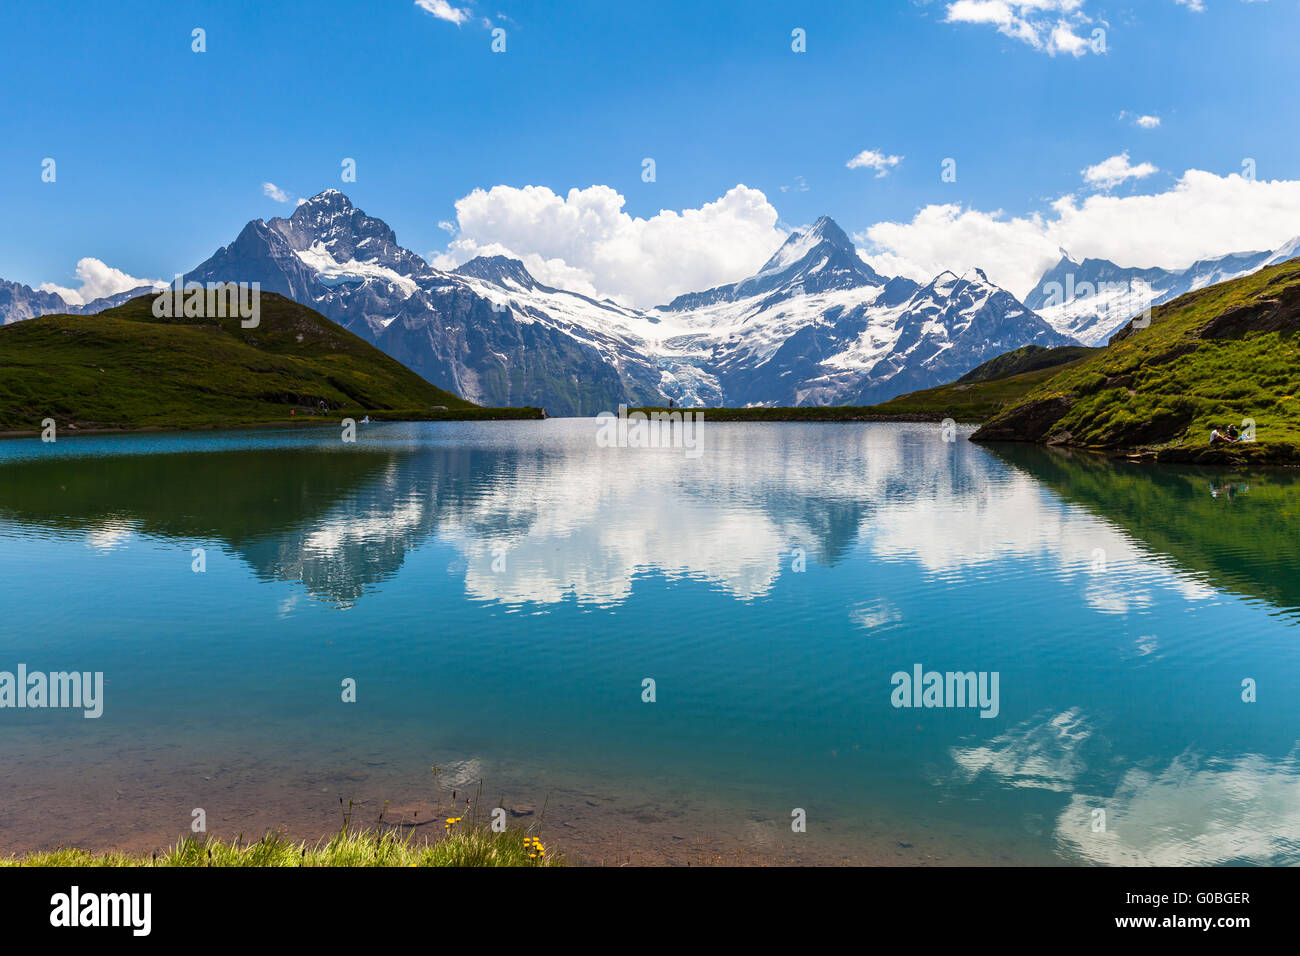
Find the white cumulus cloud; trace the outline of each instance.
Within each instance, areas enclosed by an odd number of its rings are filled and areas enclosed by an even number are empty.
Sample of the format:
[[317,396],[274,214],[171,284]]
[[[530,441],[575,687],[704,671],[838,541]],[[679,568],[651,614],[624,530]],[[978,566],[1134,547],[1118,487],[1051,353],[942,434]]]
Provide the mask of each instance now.
[[75,273],[81,284],[76,288],[63,287],[50,283],[44,283],[39,287],[41,291],[57,293],[70,305],[83,305],[96,299],[135,289],[147,285],[159,287],[167,284],[161,280],[136,278],[121,270],[109,266],[97,258],[85,257],[77,262]]
[[643,307],[661,304],[681,293],[705,289],[738,280],[755,272],[784,241],[786,233],[778,227],[778,214],[762,191],[738,184],[718,199],[693,209],[665,210],[645,219],[624,212],[625,197],[607,185],[596,185],[559,195],[546,186],[515,187],[499,185],[487,190],[477,189],[455,202],[457,237],[432,264],[448,270],[478,255],[505,255],[521,259],[530,272],[547,284]]
[[847,168],[853,169],[862,168],[869,168],[877,171],[877,178],[881,178],[887,175],[890,169],[901,163],[904,157],[893,155],[889,155],[877,150],[867,149],[852,157],[846,164]]
[[945,22],[994,26],[999,33],[1029,45],[1034,49],[1054,56],[1058,54],[1081,57],[1093,49],[1090,39],[1080,35],[1079,31],[1092,26],[1096,21],[1084,12],[1084,0],[957,0],[947,4]]
[[263,194],[268,197],[279,203],[287,203],[291,201],[291,196],[271,182],[264,182],[262,185]]
[[[993,26],[1000,33],[1051,56],[1063,53],[1067,56],[1082,56],[1093,49],[1091,36],[1082,36],[1079,32],[1100,23],[1083,11],[1083,0],[958,0],[947,5],[944,22]],[[1104,52],[1104,47],[1099,47],[1096,52]]]
[[1123,119],[1131,116],[1133,124],[1143,129],[1155,129],[1160,127],[1161,123],[1161,118],[1155,115],[1143,114],[1134,115],[1125,112],[1120,114],[1120,118]]
[[1106,258],[1125,266],[1184,268],[1198,259],[1239,251],[1273,249],[1300,233],[1300,180],[1259,181],[1236,174],[1224,176],[1200,170],[1187,170],[1171,189],[1159,193],[1119,197],[1102,193],[1081,200],[1071,194],[1057,199],[1048,210],[1009,218],[1002,210],[984,211],[953,204],[925,206],[908,222],[879,222],[854,237],[863,247],[863,257],[880,272],[926,281],[945,269],[957,272],[983,267],[990,279],[1020,297],[1029,292],[1044,271],[1059,259],[1062,247],[1075,257]]
[[415,5],[429,13],[436,18],[450,22],[459,26],[470,18],[471,14],[469,10],[455,7],[446,0],[415,0]]
[[[977,267],[1016,296],[1024,296],[1059,258],[1062,247],[1075,257],[1107,258],[1125,266],[1184,268],[1199,259],[1235,252],[1274,249],[1300,234],[1300,180],[1263,180],[1190,169],[1164,191],[1119,197],[1104,191],[1062,196],[1040,209],[1016,215],[953,204],[924,206],[908,221],[880,221],[854,235],[862,257],[881,273],[926,281],[945,270],[961,273]],[[444,252],[430,256],[436,268],[452,269],[477,255],[502,255],[521,259],[532,274],[548,285],[641,307],[663,304],[683,292],[703,290],[752,275],[784,241],[786,234],[775,209],[761,191],[741,185],[699,208],[661,211],[648,219],[627,214],[624,197],[611,187],[599,185],[558,194],[543,186],[499,186],[474,191],[456,202],[455,237]],[[1123,153],[1123,165],[1138,170]]]
[[1129,153],[1126,151],[1087,168],[1082,171],[1085,182],[1098,188],[1109,189],[1130,179],[1141,179],[1153,174],[1159,170],[1152,164],[1144,162],[1136,165],[1131,164]]

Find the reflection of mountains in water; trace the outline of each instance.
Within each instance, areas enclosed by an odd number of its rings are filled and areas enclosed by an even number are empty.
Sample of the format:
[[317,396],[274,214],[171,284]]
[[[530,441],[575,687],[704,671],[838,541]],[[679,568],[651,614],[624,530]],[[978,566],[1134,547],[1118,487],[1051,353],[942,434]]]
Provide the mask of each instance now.
[[[94,535],[106,528],[184,542],[186,547],[217,540],[242,557],[262,580],[301,580],[311,593],[341,602],[353,602],[369,584],[385,579],[401,565],[404,553],[430,532],[427,525],[394,520],[390,502],[380,505],[383,489],[389,486],[398,456],[388,453],[277,448],[269,450],[115,456],[102,458],[30,460],[6,465],[0,472],[0,516],[17,524]],[[352,532],[314,543],[313,538],[341,525]]]
[[[1113,566],[1144,567],[1162,561],[1168,584],[1193,592],[1200,586],[1182,573],[1289,608],[1300,606],[1298,478],[1281,472],[1235,482],[1203,471],[1120,464],[1019,445],[996,450],[944,442],[927,426],[808,427],[765,425],[714,426],[703,457],[691,461],[669,450],[598,449],[593,422],[572,420],[523,431],[472,432],[457,444],[429,440],[417,426],[377,426],[361,444],[27,460],[0,465],[0,518],[110,543],[133,533],[178,541],[186,549],[214,540],[242,558],[262,580],[299,581],[318,598],[348,606],[395,576],[409,551],[435,538],[457,551],[467,597],[481,601],[549,603],[569,599],[605,605],[626,601],[638,576],[648,573],[703,581],[742,601],[767,595],[801,548],[812,564],[836,565],[865,550],[877,561],[906,563],[946,575],[1029,555],[1077,576],[1100,547]],[[1114,574],[1080,578],[1092,606],[1115,614],[1143,605],[1150,576]],[[1063,511],[1041,493],[1044,486],[1084,510]],[[1223,492],[1224,481],[1246,491]]]
[[[656,567],[710,577],[742,595],[764,591],[775,576],[778,554],[802,545],[814,560],[835,563],[850,549],[865,515],[863,502],[835,493],[819,500],[789,489],[744,494],[780,512],[781,535],[748,534],[768,522],[753,515],[724,546],[751,544],[774,553],[757,558],[758,570],[733,553],[722,558],[690,543],[712,537],[727,519],[707,516],[708,502],[688,487],[675,487],[664,472],[681,467],[678,457],[645,469],[645,462],[614,454],[592,461],[592,445],[561,446],[481,447],[296,448],[23,460],[0,467],[0,517],[21,526],[85,535],[94,543],[117,542],[132,534],[175,540],[187,549],[214,540],[240,556],[262,580],[301,581],[311,594],[347,606],[400,570],[407,552],[439,533],[462,552],[469,591],[483,600],[551,600],[572,592],[581,599],[618,600],[637,568]],[[490,571],[495,548],[523,555],[505,574]],[[635,523],[645,525],[646,534],[626,534]]]
[[[215,540],[243,559],[260,579],[298,581],[318,597],[349,605],[400,570],[407,552],[438,534],[460,551],[470,595],[486,600],[551,601],[568,594],[598,602],[621,600],[637,570],[654,569],[706,578],[743,597],[765,592],[794,547],[803,547],[811,560],[836,564],[854,545],[868,504],[824,463],[810,462],[795,475],[779,449],[747,469],[738,464],[686,473],[680,455],[649,456],[617,449],[602,454],[581,434],[577,441],[464,447],[432,445],[298,447],[17,460],[0,466],[0,516],[14,524],[86,536],[98,545],[136,535],[175,540],[185,549]],[[491,568],[502,548],[512,554],[505,572]]]
[[1118,462],[1088,453],[1017,444],[988,446],[1002,461],[1035,479],[1066,500],[1079,505],[1217,588],[1264,600],[1292,613],[1300,612],[1300,475],[1279,468],[1243,475],[1212,469]]

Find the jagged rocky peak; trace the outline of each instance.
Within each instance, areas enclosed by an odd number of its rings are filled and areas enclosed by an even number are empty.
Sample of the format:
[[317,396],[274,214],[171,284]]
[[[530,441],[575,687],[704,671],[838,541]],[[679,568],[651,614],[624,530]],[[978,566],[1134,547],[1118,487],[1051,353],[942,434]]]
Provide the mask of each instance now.
[[452,271],[456,274],[483,279],[497,284],[512,283],[525,288],[534,288],[539,285],[529,272],[522,261],[501,255],[475,257]]
[[945,270],[937,275],[928,283],[919,290],[920,293],[934,293],[945,297],[951,294],[962,279],[952,271]]
[[829,216],[821,216],[807,232],[792,232],[781,246],[760,270],[759,274],[782,269],[799,262],[812,253],[836,250],[856,256],[856,250],[850,238]]
[[886,282],[874,304],[884,307],[895,307],[908,301],[921,287],[919,283],[906,277],[899,276],[891,279]]
[[355,208],[346,194],[335,188],[328,188],[300,203],[299,208],[305,207],[317,209],[327,209],[332,208],[344,211],[348,211]]
[[981,268],[972,268],[959,274],[949,271],[942,272],[920,289],[918,294],[933,294],[945,298],[966,294],[984,294],[1005,291],[988,279],[986,274]]
[[738,282],[701,292],[681,295],[662,308],[668,311],[682,311],[759,296],[784,297],[869,286],[880,287],[887,281],[860,257],[851,239],[829,216],[822,216],[805,232],[792,232],[759,272]]
[[363,262],[374,261],[406,273],[421,271],[423,261],[398,245],[396,234],[385,221],[371,216],[354,206],[347,195],[331,187],[301,203],[289,218],[272,218],[266,225],[283,237],[295,251],[305,251],[321,245],[336,262],[342,263],[354,260]]
[[283,223],[287,233],[319,238],[345,231],[355,231],[360,227],[367,231],[382,234],[395,242],[395,236],[382,220],[372,219],[356,208],[345,194],[338,190],[330,188],[300,203],[290,217],[272,219],[271,223]]
[[0,324],[5,324],[47,314],[67,311],[67,305],[61,296],[56,293],[39,290],[20,283],[0,280]]

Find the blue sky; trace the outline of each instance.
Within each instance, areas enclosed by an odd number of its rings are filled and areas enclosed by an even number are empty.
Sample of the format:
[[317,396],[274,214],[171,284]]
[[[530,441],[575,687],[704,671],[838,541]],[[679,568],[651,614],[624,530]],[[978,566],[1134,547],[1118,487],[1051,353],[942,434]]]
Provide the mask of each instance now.
[[[87,256],[137,277],[168,277],[203,260],[251,219],[291,214],[294,200],[334,186],[393,227],[411,249],[451,264],[477,251],[507,249],[543,272],[647,305],[653,293],[626,263],[611,266],[614,232],[636,243],[725,244],[735,228],[734,254],[718,253],[691,279],[726,281],[746,275],[771,235],[830,213],[890,273],[984,265],[1014,292],[1061,241],[1075,252],[1163,265],[1249,245],[1261,248],[1300,233],[1300,135],[1294,107],[1300,5],[1293,0],[1148,0],[1119,4],[1077,0],[922,2],[478,2],[389,0],[318,3],[6,4],[0,14],[0,201],[9,227],[0,238],[0,278],[76,288],[75,264]],[[571,188],[607,186],[625,199],[617,214],[634,219],[707,207],[740,183],[762,194],[776,221],[746,192],[747,213],[644,235],[620,220],[602,240],[558,235],[555,202],[501,232],[493,222],[520,214],[521,187],[542,185],[563,198]],[[496,186],[509,186],[458,220],[457,199]],[[847,165],[865,150],[900,159],[880,168]],[[1255,161],[1257,181],[1232,182],[1247,157]],[[357,182],[339,181],[344,157],[356,159]],[[491,52],[492,27],[505,29],[505,53]],[[190,50],[195,27],[206,30],[206,53]],[[943,159],[956,159],[956,182],[940,179]],[[806,53],[791,50],[794,28],[806,30]],[[40,179],[45,157],[56,160],[56,182]],[[641,180],[645,157],[656,160],[655,182]],[[1075,212],[1062,217],[1051,205],[1067,195]],[[265,196],[264,183],[274,183],[288,203]],[[1116,240],[1130,219],[1142,236]],[[1104,30],[1104,53],[1093,48],[1094,30]],[[1073,56],[1070,36],[1091,44]],[[1224,207],[1201,222],[1197,209]],[[1083,170],[1107,164],[1089,183]],[[1064,24],[1065,46],[1050,37]],[[1188,169],[1211,175],[1189,183]]]

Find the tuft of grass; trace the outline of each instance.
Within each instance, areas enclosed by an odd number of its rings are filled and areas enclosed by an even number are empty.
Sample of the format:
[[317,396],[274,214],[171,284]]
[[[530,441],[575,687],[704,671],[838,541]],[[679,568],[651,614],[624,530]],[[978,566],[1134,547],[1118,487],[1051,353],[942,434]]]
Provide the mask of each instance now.
[[346,867],[530,867],[564,865],[535,835],[517,828],[494,833],[488,826],[475,825],[460,829],[453,825],[445,837],[434,841],[417,840],[414,833],[388,829],[343,830],[317,845],[291,842],[278,833],[270,833],[255,842],[196,837],[187,838],[161,854],[96,853],[79,848],[63,848],[0,860],[0,866],[17,867]]
[[[546,847],[537,834],[545,817],[545,803],[538,823],[524,830],[518,828],[495,831],[482,816],[482,780],[474,796],[466,795],[462,812],[471,816],[451,815],[442,820],[443,837],[433,840],[417,839],[415,826],[384,824],[387,801],[373,828],[353,829],[354,802],[340,799],[341,829],[330,838],[314,845],[289,841],[279,832],[270,832],[252,844],[245,843],[242,834],[230,842],[207,836],[186,838],[161,854],[96,853],[78,848],[63,848],[0,860],[0,866],[15,867],[331,867],[530,867],[563,865],[561,859]],[[435,782],[435,801],[441,806],[441,792],[437,783],[442,771],[435,765],[430,770]],[[457,791],[453,790],[452,807],[458,807]]]

